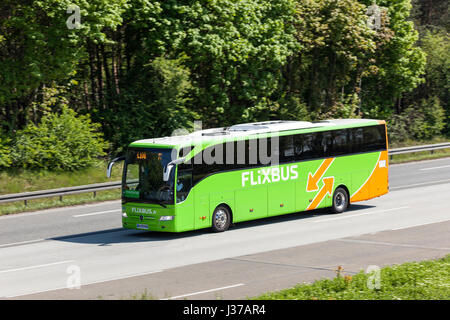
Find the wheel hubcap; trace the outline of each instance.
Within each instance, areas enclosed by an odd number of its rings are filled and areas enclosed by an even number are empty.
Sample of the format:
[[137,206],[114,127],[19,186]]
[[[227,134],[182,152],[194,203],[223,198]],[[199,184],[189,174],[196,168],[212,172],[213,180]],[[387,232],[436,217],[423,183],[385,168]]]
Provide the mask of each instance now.
[[220,209],[216,212],[215,217],[215,224],[218,229],[223,229],[225,226],[227,222],[227,215],[225,211],[221,209]]
[[335,205],[338,210],[341,210],[345,209],[346,203],[346,196],[342,193],[340,192],[336,194],[335,201]]

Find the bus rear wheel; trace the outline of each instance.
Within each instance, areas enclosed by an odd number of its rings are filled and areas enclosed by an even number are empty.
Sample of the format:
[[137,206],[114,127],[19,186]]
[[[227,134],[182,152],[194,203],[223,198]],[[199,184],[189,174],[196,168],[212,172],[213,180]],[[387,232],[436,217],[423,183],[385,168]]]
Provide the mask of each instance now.
[[335,191],[333,195],[333,201],[331,209],[332,213],[340,213],[345,212],[349,205],[349,197],[347,192],[344,188],[340,187],[338,187]]
[[215,210],[213,214],[212,221],[212,231],[215,232],[221,232],[225,231],[229,228],[231,221],[231,215],[227,207],[223,206],[218,206]]

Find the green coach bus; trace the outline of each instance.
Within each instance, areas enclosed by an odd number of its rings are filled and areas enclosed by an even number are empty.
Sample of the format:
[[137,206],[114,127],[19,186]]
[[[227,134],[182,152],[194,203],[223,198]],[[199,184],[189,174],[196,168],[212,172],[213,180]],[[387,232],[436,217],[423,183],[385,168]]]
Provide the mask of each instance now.
[[342,119],[313,122],[297,121],[270,121],[235,125],[228,127],[200,130],[186,135],[140,140],[130,144],[124,156],[112,160],[108,166],[108,177],[115,162],[124,160],[122,187],[122,224],[124,228],[171,232],[179,232],[210,227],[215,233],[227,230],[232,223],[328,207],[334,213],[344,212],[351,203],[378,197],[388,192],[388,159],[386,126],[385,121],[362,119]]

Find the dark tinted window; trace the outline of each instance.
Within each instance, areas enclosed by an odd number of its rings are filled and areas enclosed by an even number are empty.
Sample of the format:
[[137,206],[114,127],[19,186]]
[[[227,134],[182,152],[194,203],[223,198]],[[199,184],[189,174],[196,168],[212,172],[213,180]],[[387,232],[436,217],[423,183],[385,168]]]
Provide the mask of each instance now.
[[346,129],[342,129],[344,130],[338,130],[332,131],[333,139],[333,154],[334,156],[343,155],[350,153],[350,146],[349,142],[350,130]]
[[316,132],[318,133],[311,133],[302,135],[302,151],[301,156],[297,159],[300,160],[306,160],[310,159],[319,158],[323,156],[322,137],[322,133],[320,132]]
[[374,151],[382,149],[386,149],[386,145],[385,126],[383,125],[378,125],[380,126],[376,126],[364,127],[364,144],[363,151]]
[[293,136],[282,136],[280,137],[279,138],[279,163],[283,163],[290,162],[295,160],[295,151],[293,139]]
[[386,149],[385,125],[379,125],[377,126],[371,126],[351,129],[351,153],[368,152],[373,151],[382,150]]
[[176,189],[176,199],[177,203],[180,202],[184,201],[187,197],[192,187],[193,182],[192,179],[193,177],[192,172],[192,165],[188,164],[182,164],[178,166],[177,178]]
[[191,146],[187,147],[185,147],[180,149],[179,151],[179,155],[177,155],[181,158],[182,157],[186,157],[191,151],[193,147]]
[[322,132],[322,144],[323,152],[322,150],[323,157],[330,157],[334,155],[333,150],[333,136],[331,131],[327,131],[329,132]]

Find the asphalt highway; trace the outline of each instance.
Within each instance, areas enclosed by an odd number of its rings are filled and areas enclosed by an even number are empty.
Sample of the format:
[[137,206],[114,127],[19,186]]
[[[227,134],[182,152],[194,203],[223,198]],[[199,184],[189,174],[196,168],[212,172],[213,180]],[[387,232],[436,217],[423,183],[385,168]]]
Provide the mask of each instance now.
[[[299,213],[238,224],[225,233],[214,234],[205,230],[176,234],[155,233],[121,229],[120,201],[45,210],[0,217],[0,297],[9,298],[69,299],[126,298],[145,292],[155,298],[189,299],[242,298],[294,285],[298,282],[333,276],[336,267],[342,264],[347,272],[354,273],[371,265],[382,265],[442,256],[450,252],[450,210],[448,204],[450,192],[450,158],[390,166],[390,193],[382,197],[355,204],[345,214],[331,215],[325,210],[318,210],[308,213]],[[74,286],[80,289],[66,289]]]

